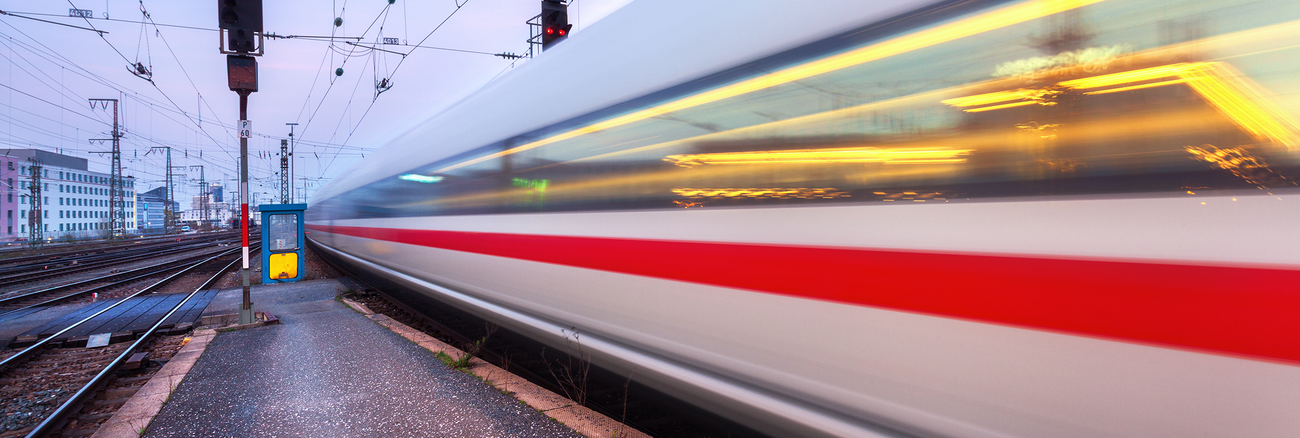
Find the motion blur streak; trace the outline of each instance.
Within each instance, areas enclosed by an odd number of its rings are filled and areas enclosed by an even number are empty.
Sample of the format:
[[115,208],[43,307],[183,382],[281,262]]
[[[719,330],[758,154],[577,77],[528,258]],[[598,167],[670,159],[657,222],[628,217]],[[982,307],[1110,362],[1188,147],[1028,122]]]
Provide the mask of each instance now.
[[510,149],[438,169],[433,173],[442,173],[492,159],[646,119],[799,80],[978,34],[1104,1],[1100,0],[1040,0],[1022,3],[870,46],[723,87],[686,98],[594,124]]
[[969,154],[971,150],[957,150],[946,148],[932,149],[906,148],[882,149],[881,148],[862,148],[818,149],[704,154],[670,155],[664,159],[682,167],[691,167],[709,164],[750,164],[773,163],[878,163],[901,164],[945,163],[958,163],[965,162],[964,158],[956,157]]
[[1261,93],[1243,77],[1235,73],[1227,66],[1218,62],[1202,62],[1198,63],[1184,63],[1061,82],[1062,86],[1079,89],[1091,89],[1176,76],[1177,80],[1145,85],[1150,86],[1186,83],[1203,98],[1228,116],[1240,126],[1260,139],[1270,139],[1295,150],[1297,145],[1296,123],[1262,97]]
[[703,188],[681,188],[672,190],[672,192],[684,197],[697,199],[704,198],[733,198],[737,197],[781,199],[832,199],[840,197],[850,197],[848,193],[831,188]]
[[[942,103],[959,107],[965,107],[976,106],[1007,102],[1018,100],[1027,100],[1027,102],[1019,102],[997,106],[999,108],[1032,104],[1037,103],[1049,106],[1056,103],[1048,100],[1060,91],[1041,89],[1017,89],[1019,90],[996,92],[966,97],[943,100]],[[985,110],[994,108],[984,108]]]
[[[963,318],[1283,361],[1300,365],[1300,320],[1291,311],[1300,307],[1300,294],[1287,292],[1300,281],[1300,271],[1105,261],[1063,260],[980,254],[949,254],[838,248],[824,248],[477,233],[312,225],[313,230],[365,238],[630,274]],[[905,294],[883,292],[901,288],[910,291]]]

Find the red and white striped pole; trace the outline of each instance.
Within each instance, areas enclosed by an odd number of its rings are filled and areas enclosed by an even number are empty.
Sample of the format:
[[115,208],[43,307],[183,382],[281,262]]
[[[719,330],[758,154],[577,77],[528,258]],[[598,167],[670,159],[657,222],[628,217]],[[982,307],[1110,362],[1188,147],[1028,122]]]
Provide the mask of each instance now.
[[250,266],[249,257],[249,213],[248,202],[249,198],[248,183],[248,134],[251,134],[251,125],[247,120],[247,107],[248,91],[240,91],[240,167],[241,236],[242,244],[242,303],[239,315],[239,324],[248,324],[253,322],[253,314],[251,298],[249,271]]

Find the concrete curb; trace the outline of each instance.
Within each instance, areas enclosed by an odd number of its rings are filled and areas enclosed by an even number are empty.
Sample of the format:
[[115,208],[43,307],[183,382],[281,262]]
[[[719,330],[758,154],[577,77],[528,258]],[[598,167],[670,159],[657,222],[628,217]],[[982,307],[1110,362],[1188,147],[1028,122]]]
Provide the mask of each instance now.
[[375,313],[369,309],[363,304],[356,302],[346,298],[340,298],[341,302],[348,306],[354,310],[364,315],[369,316]]
[[155,375],[139,390],[106,422],[93,434],[91,438],[135,438],[139,437],[182,381],[216,334],[215,330],[205,329],[195,333],[187,344],[178,351],[159,372]]
[[[500,390],[587,437],[610,438],[650,438],[646,434],[626,426],[610,418],[578,405],[568,398],[556,394],[480,359],[475,358],[470,361],[469,372]],[[343,302],[372,320],[399,335],[434,353],[441,352],[453,358],[462,357],[463,352],[428,335],[394,320],[383,314],[375,314],[359,304],[344,298]]]

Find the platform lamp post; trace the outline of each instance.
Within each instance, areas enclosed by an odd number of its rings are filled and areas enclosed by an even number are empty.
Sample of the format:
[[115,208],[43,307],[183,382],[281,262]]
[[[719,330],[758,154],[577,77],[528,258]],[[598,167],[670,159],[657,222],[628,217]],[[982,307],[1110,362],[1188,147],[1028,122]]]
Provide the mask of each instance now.
[[258,91],[258,81],[256,56],[264,54],[262,0],[218,0],[220,52],[227,55],[227,64],[229,88],[240,96],[239,136],[240,140],[240,181],[242,264],[241,270],[243,299],[239,315],[239,324],[253,323],[253,312],[251,299],[249,274],[248,177],[248,139],[251,135],[251,124],[247,117],[247,103],[249,94]]

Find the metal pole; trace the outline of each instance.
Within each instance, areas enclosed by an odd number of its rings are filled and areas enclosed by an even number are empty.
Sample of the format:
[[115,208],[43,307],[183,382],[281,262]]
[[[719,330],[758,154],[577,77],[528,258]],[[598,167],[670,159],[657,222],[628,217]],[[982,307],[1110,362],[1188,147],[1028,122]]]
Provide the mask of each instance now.
[[[239,319],[240,324],[248,324],[253,322],[253,314],[250,289],[249,266],[249,232],[248,183],[248,138],[240,136],[240,191],[241,213],[242,259],[241,273],[242,277],[242,304]],[[240,120],[247,120],[248,91],[240,91]]]
[[280,154],[280,174],[281,196],[281,204],[288,204],[292,203],[290,197],[291,190],[289,186],[291,181],[288,173],[289,165],[289,158],[288,154],[289,149],[287,140],[282,140]]

